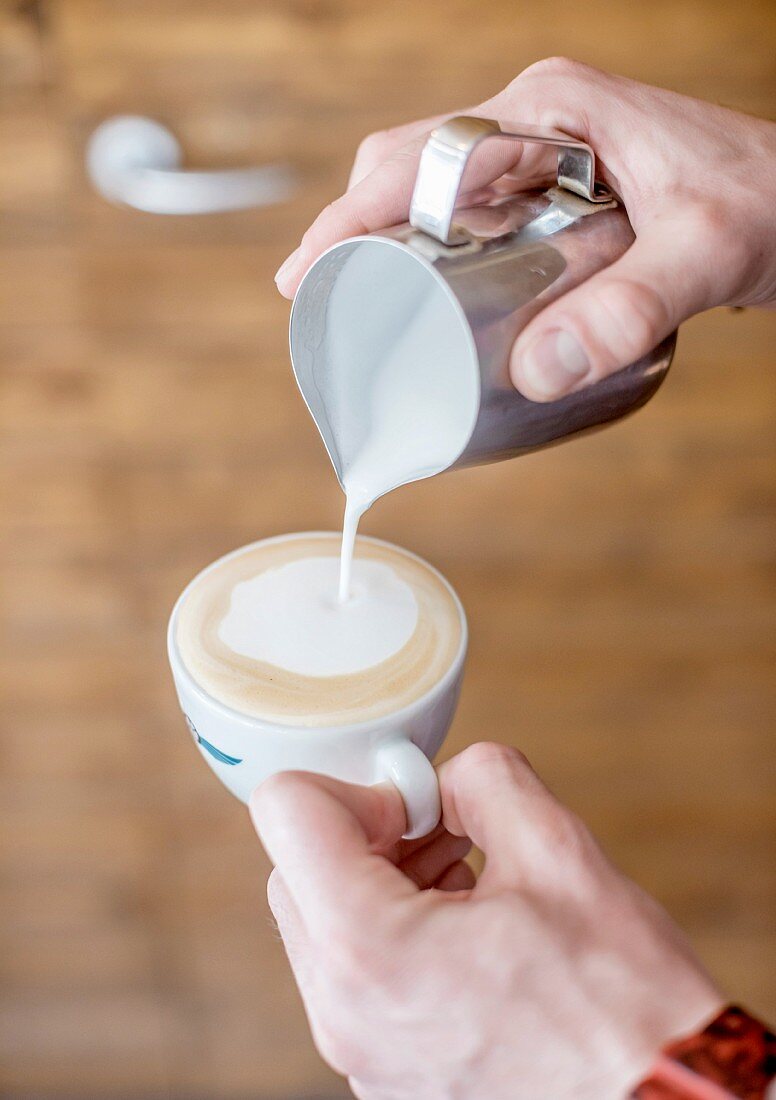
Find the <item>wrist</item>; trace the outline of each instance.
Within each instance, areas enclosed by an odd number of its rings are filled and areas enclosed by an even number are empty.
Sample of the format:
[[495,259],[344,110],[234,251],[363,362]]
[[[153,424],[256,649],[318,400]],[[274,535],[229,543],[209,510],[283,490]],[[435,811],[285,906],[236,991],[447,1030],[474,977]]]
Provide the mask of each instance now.
[[591,1032],[587,1035],[588,1065],[596,1064],[600,1071],[599,1089],[594,1100],[633,1100],[670,1100],[660,1095],[640,1097],[633,1091],[637,1084],[647,1079],[658,1058],[677,1037],[698,1034],[719,1014],[725,1002],[720,992],[699,965],[687,961],[681,966],[674,957],[672,972],[660,967],[661,980],[646,979],[643,971],[624,975],[624,994],[616,1003],[608,999],[599,1034],[606,1041],[597,1049]]
[[630,1094],[631,1100],[751,1100],[767,1100],[776,1080],[776,1036],[760,1022],[737,1006],[727,1006],[700,1030],[668,1043],[655,1060],[650,1071]]

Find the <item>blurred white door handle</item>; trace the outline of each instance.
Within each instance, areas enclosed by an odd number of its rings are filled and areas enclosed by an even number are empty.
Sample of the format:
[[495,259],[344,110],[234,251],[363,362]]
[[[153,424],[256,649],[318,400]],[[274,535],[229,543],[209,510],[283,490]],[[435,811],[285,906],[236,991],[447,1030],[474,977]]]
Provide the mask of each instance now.
[[157,121],[136,116],[117,116],[102,123],[90,137],[86,154],[87,172],[96,190],[108,199],[147,212],[161,214],[195,214],[234,210],[270,205],[287,199],[295,189],[295,175],[289,166],[277,164],[262,167],[206,171],[181,170],[182,150],[175,136]]

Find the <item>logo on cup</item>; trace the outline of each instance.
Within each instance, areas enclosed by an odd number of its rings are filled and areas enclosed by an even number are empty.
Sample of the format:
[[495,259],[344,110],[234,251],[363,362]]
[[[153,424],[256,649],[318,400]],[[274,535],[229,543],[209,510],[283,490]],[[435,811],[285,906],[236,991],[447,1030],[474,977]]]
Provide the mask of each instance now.
[[184,713],[184,717],[195,741],[199,745],[215,759],[221,763],[233,766],[242,763],[242,759],[231,756],[220,750],[201,736],[197,730],[193,722],[188,715]]

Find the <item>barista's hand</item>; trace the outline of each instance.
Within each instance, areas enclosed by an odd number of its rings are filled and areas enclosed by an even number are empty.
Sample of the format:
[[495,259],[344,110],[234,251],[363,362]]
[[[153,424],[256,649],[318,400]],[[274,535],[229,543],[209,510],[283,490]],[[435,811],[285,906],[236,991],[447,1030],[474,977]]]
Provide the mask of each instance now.
[[[599,174],[623,199],[638,238],[623,258],[543,310],[522,332],[512,352],[512,380],[527,397],[548,401],[595,381],[644,355],[685,318],[716,305],[773,305],[776,290],[776,124],[599,71],[574,61],[554,57],[531,66],[495,97],[464,113],[496,118],[507,130],[523,123],[556,127],[590,143],[599,157]],[[291,298],[307,268],[322,251],[340,239],[406,221],[420,152],[429,130],[447,115],[368,136],[358,150],[348,192],[323,211],[276,277],[280,292]],[[544,146],[490,142],[468,186],[475,187],[497,180],[499,189],[510,192],[551,181],[556,153]]]
[[[270,779],[252,796],[250,812],[275,867],[267,888],[320,1052],[333,1068],[346,1076],[361,1100],[423,1100],[540,1097],[621,1100],[646,1073],[658,1049],[669,1039],[694,1031],[720,1010],[721,996],[663,910],[608,862],[582,823],[554,799],[518,752],[495,744],[477,744],[439,768],[444,825],[424,841],[398,842],[405,825],[402,802],[393,788],[359,788],[308,775],[286,774]],[[469,847],[468,837],[484,851],[487,863],[478,883],[462,859]]]

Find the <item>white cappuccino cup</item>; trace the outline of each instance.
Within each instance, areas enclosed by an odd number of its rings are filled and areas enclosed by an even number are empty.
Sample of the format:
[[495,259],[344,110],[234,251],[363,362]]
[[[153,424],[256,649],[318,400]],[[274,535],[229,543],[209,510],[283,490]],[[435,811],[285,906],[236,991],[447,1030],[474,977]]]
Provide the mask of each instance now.
[[[397,694],[397,709],[391,709],[391,695],[377,686],[375,699],[362,698],[356,708],[343,706],[318,719],[317,713],[279,713],[283,708],[243,706],[241,695],[211,676],[207,661],[200,666],[192,657],[186,639],[198,626],[191,612],[192,602],[221,584],[217,597],[224,603],[232,574],[251,578],[252,561],[275,557],[303,556],[309,547],[317,556],[339,556],[340,534],[316,532],[263,540],[237,550],[211,564],[188,585],[173,608],[168,630],[168,653],[180,705],[193,738],[203,759],[233,794],[246,803],[254,789],[273,774],[291,770],[313,772],[364,786],[390,781],[399,791],[406,807],[408,839],[426,836],[437,824],[441,815],[438,783],[431,761],[443,742],[452,721],[462,681],[467,643],[467,625],[462,605],[448,582],[432,567],[413,554],[379,540],[359,538],[355,562],[370,557],[435,589],[435,600],[443,593],[448,615],[455,618],[456,634],[432,683],[416,679],[409,694]],[[239,657],[241,674],[250,685],[251,661]],[[306,678],[303,683],[316,689],[317,679]],[[266,664],[254,666],[266,675]],[[322,693],[327,682],[325,677],[320,679]],[[209,608],[209,621],[217,618]]]

